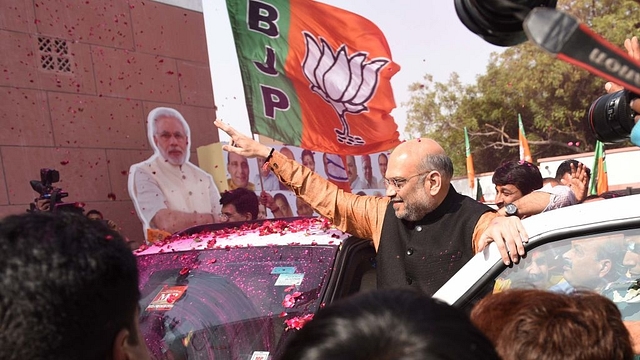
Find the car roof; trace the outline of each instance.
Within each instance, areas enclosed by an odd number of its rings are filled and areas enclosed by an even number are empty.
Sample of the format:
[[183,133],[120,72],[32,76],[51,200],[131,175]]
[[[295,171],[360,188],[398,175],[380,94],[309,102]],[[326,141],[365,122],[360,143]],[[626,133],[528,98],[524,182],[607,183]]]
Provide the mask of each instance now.
[[602,222],[607,222],[640,217],[640,194],[608,199],[570,206],[543,213],[524,219],[523,223],[530,238],[544,233],[554,229],[582,226]]
[[[562,236],[562,234],[578,230],[582,228],[596,228],[601,225],[640,219],[640,194],[614,198],[570,206],[535,215],[525,219],[522,222],[529,238],[529,245],[533,245],[545,238],[552,235]],[[502,262],[500,253],[495,243],[491,243],[483,252],[477,254],[445,284],[433,296],[450,304],[455,303],[469,289],[474,285],[481,275],[485,274],[493,267],[498,265]]]
[[308,246],[325,245],[339,246],[350,235],[335,228],[327,219],[319,218],[304,218],[294,219],[290,218],[283,220],[271,220],[242,224],[238,223],[225,227],[216,226],[217,230],[206,230],[190,234],[174,235],[168,239],[150,246],[142,246],[133,253],[137,255],[146,255],[160,253],[196,250],[241,248],[290,245],[304,245]]

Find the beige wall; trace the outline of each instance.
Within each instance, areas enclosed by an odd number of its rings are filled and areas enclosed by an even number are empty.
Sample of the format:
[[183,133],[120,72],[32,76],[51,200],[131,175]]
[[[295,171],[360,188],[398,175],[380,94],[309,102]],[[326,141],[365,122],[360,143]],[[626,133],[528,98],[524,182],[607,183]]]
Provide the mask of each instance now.
[[[191,161],[197,164],[196,147],[218,141],[218,134],[212,123],[215,111],[205,36],[203,14],[199,11],[155,1],[125,0],[101,1],[67,0],[3,0],[0,15],[0,132],[0,216],[24,212],[38,194],[31,189],[28,180],[39,180],[39,168],[56,168],[60,173],[61,180],[57,185],[70,193],[66,201],[86,202],[86,209],[98,209],[107,217],[117,222],[123,234],[134,240],[142,241],[142,228],[127,192],[127,178],[130,165],[145,159],[152,153],[146,134],[146,114],[156,106],[174,107],[184,115],[191,127]],[[110,194],[115,195],[115,200],[108,199]]]

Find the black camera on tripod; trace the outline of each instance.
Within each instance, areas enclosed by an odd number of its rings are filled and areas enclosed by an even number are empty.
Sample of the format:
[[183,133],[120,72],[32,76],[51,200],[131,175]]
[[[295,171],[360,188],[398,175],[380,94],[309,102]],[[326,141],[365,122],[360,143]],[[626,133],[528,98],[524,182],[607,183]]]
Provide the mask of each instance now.
[[40,171],[40,180],[31,180],[30,184],[33,190],[41,195],[35,199],[35,202],[30,204],[29,212],[40,211],[72,211],[82,213],[83,211],[82,205],[78,203],[63,203],[62,199],[68,196],[68,192],[64,191],[60,188],[53,186],[53,184],[60,181],[60,176],[58,171],[54,169],[42,168]]

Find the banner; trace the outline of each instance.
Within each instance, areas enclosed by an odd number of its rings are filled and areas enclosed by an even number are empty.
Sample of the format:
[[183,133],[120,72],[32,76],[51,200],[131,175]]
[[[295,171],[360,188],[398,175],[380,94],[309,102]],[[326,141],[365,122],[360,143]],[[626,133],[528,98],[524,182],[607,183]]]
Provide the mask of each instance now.
[[475,185],[475,171],[474,169],[472,155],[470,149],[470,145],[468,137],[467,129],[465,126],[464,128],[465,146],[466,156],[466,160],[467,174],[470,188],[473,189]]
[[226,0],[241,70],[252,132],[270,137],[283,143],[311,150],[341,155],[360,155],[389,150],[399,144],[397,126],[389,113],[396,106],[389,79],[401,68],[392,61],[389,47],[382,32],[370,21],[356,14],[318,2],[307,0],[238,1]]
[[590,195],[600,195],[603,193],[608,191],[608,178],[606,166],[606,155],[604,149],[604,144],[597,140],[595,149],[594,158],[594,164],[592,170],[592,174],[596,175],[591,179]]
[[520,114],[518,114],[519,137],[519,144],[520,160],[530,162],[528,163],[533,163],[533,160],[530,151],[527,139],[526,138],[524,128]]

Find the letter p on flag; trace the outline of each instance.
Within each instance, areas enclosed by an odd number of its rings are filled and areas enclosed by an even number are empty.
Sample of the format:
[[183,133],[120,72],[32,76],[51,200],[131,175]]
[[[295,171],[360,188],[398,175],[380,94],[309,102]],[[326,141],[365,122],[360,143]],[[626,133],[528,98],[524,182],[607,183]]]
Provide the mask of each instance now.
[[401,68],[392,61],[389,47],[381,30],[369,20],[351,12],[311,0],[272,0],[268,1],[250,0],[246,1],[226,0],[240,66],[252,133],[264,135],[287,144],[311,150],[343,155],[360,155],[389,150],[399,144],[399,133],[390,112],[396,106],[389,79]]

